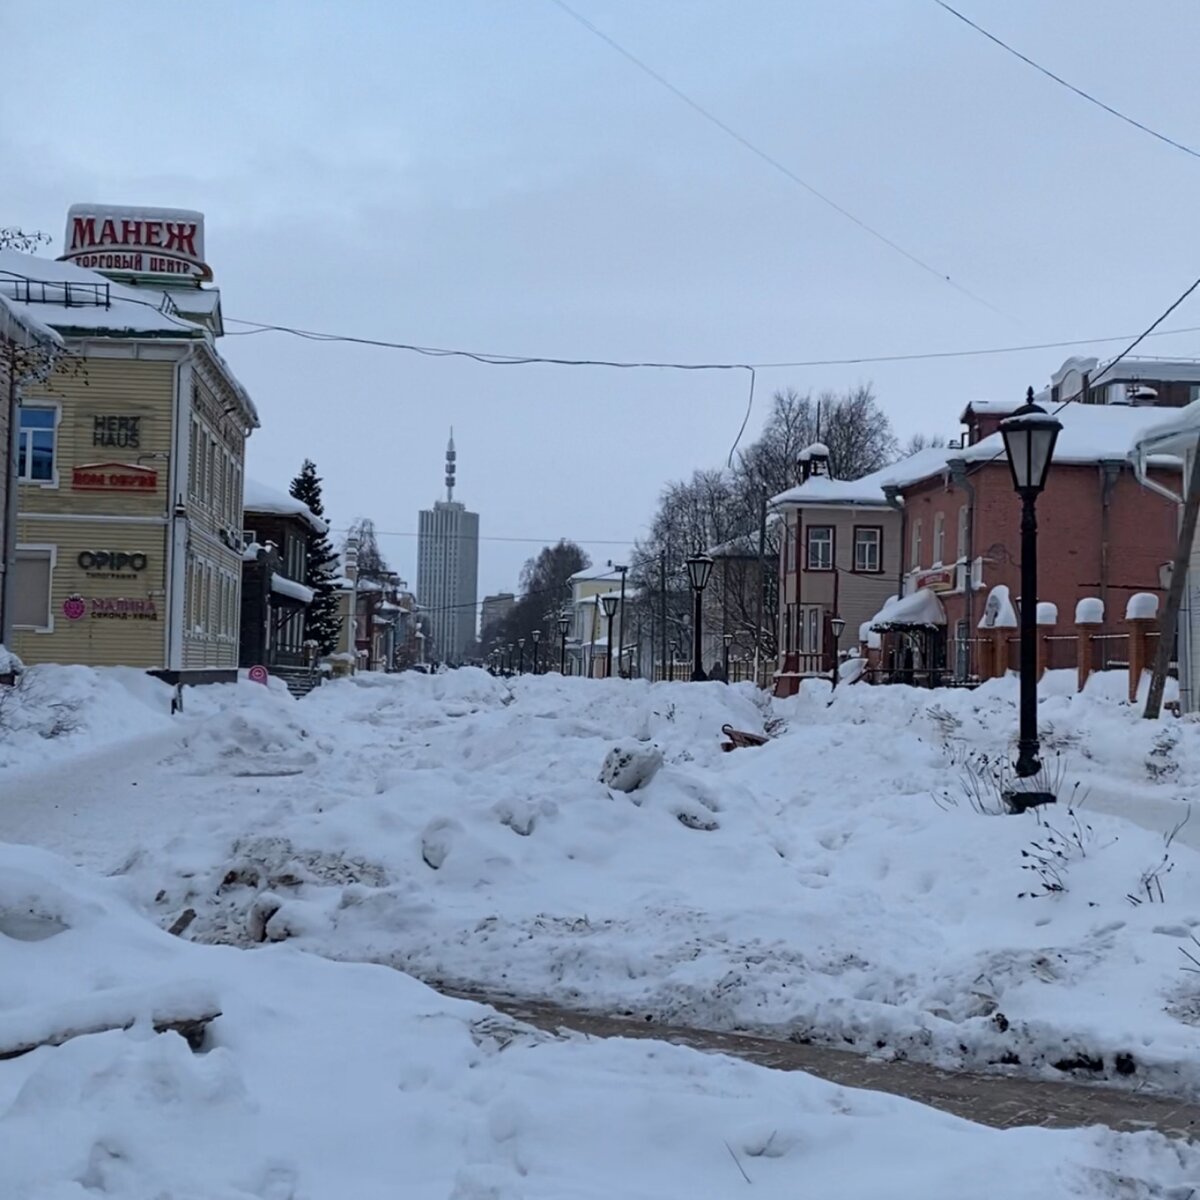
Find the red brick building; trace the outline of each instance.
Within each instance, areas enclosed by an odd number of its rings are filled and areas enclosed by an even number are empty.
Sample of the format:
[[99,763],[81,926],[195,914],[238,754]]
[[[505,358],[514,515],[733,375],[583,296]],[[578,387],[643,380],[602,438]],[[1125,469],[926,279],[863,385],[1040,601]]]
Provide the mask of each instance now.
[[[1143,407],[1072,403],[1057,413],[1063,424],[1046,488],[1037,505],[1039,528],[1039,601],[1055,604],[1064,633],[1070,630],[1078,600],[1096,596],[1104,602],[1104,632],[1120,632],[1128,598],[1136,592],[1164,593],[1162,569],[1174,553],[1177,524],[1176,506],[1138,483],[1128,457],[1139,433],[1152,419]],[[945,464],[933,471],[895,472],[894,498],[902,502],[902,541],[905,555],[900,594],[911,594],[925,587],[937,595],[945,611],[945,631],[930,667],[944,667],[953,677],[966,678],[974,672],[972,647],[991,588],[1004,584],[1020,606],[1020,510],[998,430],[999,422],[1018,406],[970,405],[961,417],[968,430],[965,446],[947,450]],[[1178,491],[1180,475],[1179,461],[1161,457],[1150,464],[1149,476]],[[1050,406],[1048,393],[1038,399]]]

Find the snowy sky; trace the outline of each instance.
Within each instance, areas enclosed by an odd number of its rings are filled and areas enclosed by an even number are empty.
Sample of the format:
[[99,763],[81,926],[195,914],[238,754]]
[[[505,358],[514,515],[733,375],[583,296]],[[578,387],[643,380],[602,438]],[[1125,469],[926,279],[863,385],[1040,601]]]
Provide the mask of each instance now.
[[[323,3],[214,0],[202,5],[11,0],[0,15],[0,37],[22,53],[7,55],[0,125],[0,222],[50,231],[58,253],[67,206],[78,201],[193,207],[207,213],[207,248],[228,316],[421,344],[551,356],[771,362],[1020,344],[1138,332],[1200,272],[1193,231],[1200,162],[1112,119],[1027,68],[927,0],[571,0],[598,27],[817,188],[987,302],[978,304],[875,240],[736,144],[547,0]],[[742,375],[490,366],[268,335],[226,338],[223,348],[264,415],[249,452],[254,475],[284,486],[306,453],[320,464],[335,529],[364,514],[375,517],[393,565],[415,583],[415,512],[439,496],[446,427],[455,425],[462,499],[481,513],[485,538],[481,551],[480,591],[512,587],[521,562],[547,538],[576,537],[603,563],[642,531],[664,480],[725,459],[747,396]],[[1182,142],[1200,142],[1199,8],[1190,0],[1131,6],[1116,0],[960,0],[964,12],[1067,78]],[[755,426],[774,387],[841,388],[871,379],[899,431],[955,432],[956,409],[972,397],[1004,398],[1045,382],[1069,350],[1045,350],[1004,357],[762,371]],[[1150,342],[1150,353],[1194,355],[1196,334]],[[1169,324],[1200,325],[1200,299]]]

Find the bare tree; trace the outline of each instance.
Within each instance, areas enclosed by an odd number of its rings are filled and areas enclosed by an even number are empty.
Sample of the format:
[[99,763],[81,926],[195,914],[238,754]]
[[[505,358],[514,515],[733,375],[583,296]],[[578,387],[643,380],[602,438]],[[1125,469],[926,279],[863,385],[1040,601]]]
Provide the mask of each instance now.
[[880,408],[869,384],[860,385],[841,395],[831,392],[823,392],[817,401],[821,409],[820,439],[830,450],[830,473],[834,478],[852,480],[880,469],[895,459],[897,443],[889,420]]
[[381,582],[386,582],[391,572],[380,548],[374,521],[370,518],[361,518],[351,526],[346,539],[357,538],[358,548],[357,553],[358,575],[359,579]]
[[927,449],[947,447],[948,441],[943,435],[928,435],[919,432],[914,434],[903,444],[899,455],[901,459],[909,457]]

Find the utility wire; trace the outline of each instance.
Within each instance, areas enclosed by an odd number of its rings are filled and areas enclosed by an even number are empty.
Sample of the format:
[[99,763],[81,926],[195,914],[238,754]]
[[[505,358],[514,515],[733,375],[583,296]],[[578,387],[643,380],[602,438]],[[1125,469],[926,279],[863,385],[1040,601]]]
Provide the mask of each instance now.
[[707,121],[776,171],[865,232],[924,271],[952,287],[961,294],[1001,316],[1008,316],[984,299],[957,282],[949,275],[904,247],[819,190],[778,159],[771,155],[701,104],[562,0],[550,0],[554,5],[648,76]]
[[1129,125],[1170,146],[1177,149],[1194,158],[1200,158],[1200,152],[1156,130],[1133,118],[1066,80],[1021,52],[981,26],[944,0],[934,0],[935,4],[1035,70],[1090,103]]
[[[1005,346],[895,354],[855,355],[850,357],[766,362],[706,362],[628,361],[592,358],[566,358],[527,354],[518,355],[424,346],[393,341],[319,332],[229,317],[224,322],[252,327],[242,331],[231,331],[231,336],[246,336],[270,332],[282,333],[309,340],[350,343],[411,352],[434,357],[461,357],[489,365],[549,365],[607,367],[628,369],[653,368],[693,371],[710,370],[777,370],[849,365],[865,365],[971,357],[995,356],[1051,349],[1070,348],[1123,341],[1135,335],[1123,334]],[[1149,336],[1161,337],[1200,332],[1200,325],[1157,331]]]

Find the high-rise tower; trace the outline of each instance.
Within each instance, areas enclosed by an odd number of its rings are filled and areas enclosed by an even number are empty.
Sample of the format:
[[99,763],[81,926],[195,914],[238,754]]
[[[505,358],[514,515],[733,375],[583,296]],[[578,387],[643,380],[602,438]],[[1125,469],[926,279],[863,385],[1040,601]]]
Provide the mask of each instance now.
[[476,637],[479,516],[454,499],[456,480],[457,455],[452,428],[446,450],[444,478],[447,499],[436,501],[431,509],[419,511],[417,599],[430,627],[433,644],[428,650],[435,661],[459,664]]

